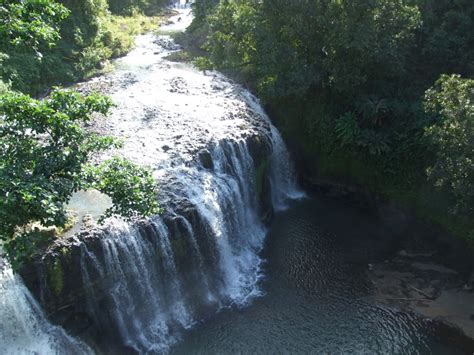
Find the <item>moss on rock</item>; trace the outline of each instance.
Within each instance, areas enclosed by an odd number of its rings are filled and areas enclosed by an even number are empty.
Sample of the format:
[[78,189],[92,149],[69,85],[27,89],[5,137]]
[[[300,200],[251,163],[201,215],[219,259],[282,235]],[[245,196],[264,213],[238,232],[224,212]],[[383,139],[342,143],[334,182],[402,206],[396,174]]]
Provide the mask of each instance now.
[[58,297],[62,292],[64,287],[64,273],[60,259],[55,259],[53,263],[48,266],[48,285],[51,291]]
[[255,185],[256,191],[259,197],[262,194],[265,181],[265,178],[268,165],[268,159],[264,159],[262,163],[258,165],[255,171]]
[[187,251],[187,244],[182,235],[180,235],[170,240],[172,250],[175,257],[180,258],[186,255]]

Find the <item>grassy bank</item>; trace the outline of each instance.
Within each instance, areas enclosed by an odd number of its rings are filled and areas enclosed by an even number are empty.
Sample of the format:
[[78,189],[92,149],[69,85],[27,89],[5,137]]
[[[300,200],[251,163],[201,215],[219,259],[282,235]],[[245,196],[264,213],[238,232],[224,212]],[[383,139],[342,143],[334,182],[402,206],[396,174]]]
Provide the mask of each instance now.
[[83,78],[87,78],[95,75],[103,71],[101,63],[117,57],[123,56],[133,49],[136,36],[153,30],[159,26],[162,21],[166,16],[166,12],[160,12],[158,15],[148,16],[141,13],[135,13],[130,16],[115,15],[111,15],[104,18],[102,23],[104,31],[102,42],[95,47],[90,47],[91,57],[96,66],[91,65],[87,66],[82,74]]

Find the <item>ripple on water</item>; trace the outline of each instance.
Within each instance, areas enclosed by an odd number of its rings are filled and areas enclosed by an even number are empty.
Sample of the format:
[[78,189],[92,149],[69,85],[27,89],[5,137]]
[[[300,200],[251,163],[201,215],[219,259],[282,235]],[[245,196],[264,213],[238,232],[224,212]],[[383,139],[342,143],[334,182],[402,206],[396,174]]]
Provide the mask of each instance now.
[[363,211],[319,199],[312,199],[298,203],[288,211],[279,215],[270,231],[263,255],[266,259],[264,289],[265,297],[257,300],[247,309],[227,310],[188,333],[183,342],[172,351],[177,354],[193,353],[208,354],[235,353],[263,353],[267,354],[284,353],[350,354],[455,354],[456,350],[447,348],[430,337],[426,324],[417,317],[385,306],[377,305],[370,301],[371,286],[366,275],[367,265],[373,256],[385,252],[376,241],[389,232],[377,223],[374,217]]

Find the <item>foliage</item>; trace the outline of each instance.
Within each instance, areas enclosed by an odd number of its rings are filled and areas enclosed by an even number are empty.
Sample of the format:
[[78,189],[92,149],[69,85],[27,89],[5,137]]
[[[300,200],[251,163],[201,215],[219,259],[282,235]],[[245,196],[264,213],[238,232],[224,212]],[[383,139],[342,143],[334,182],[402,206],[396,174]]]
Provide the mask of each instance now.
[[208,46],[211,50],[213,61],[219,64],[220,67],[232,67],[246,65],[250,64],[258,54],[256,50],[255,26],[257,25],[259,16],[258,11],[258,7],[254,2],[248,1],[229,1],[220,3],[209,18],[210,27],[211,29]]
[[143,12],[149,14],[155,13],[158,8],[164,5],[165,1],[163,0],[108,0],[109,6],[110,11],[114,14],[125,15],[132,15],[136,13]]
[[434,145],[435,155],[434,164],[428,168],[428,177],[436,186],[448,188],[456,196],[457,208],[469,213],[474,212],[474,79],[463,79],[458,75],[442,75],[435,85],[426,92],[425,105],[427,111],[437,114],[439,118],[435,125],[427,128],[426,134]]
[[357,141],[357,145],[364,148],[370,154],[374,156],[379,156],[390,151],[389,142],[387,138],[383,133],[370,129],[362,129]]
[[214,67],[212,61],[205,57],[198,57],[194,59],[194,65],[200,70],[210,70],[214,69]]
[[59,23],[66,18],[69,13],[67,9],[62,5],[52,0],[27,0],[23,1],[9,0],[3,0],[0,6],[0,46],[5,47],[9,45],[14,46],[30,46],[37,50],[40,46],[45,44],[51,47],[59,38]]
[[341,116],[337,121],[335,126],[335,130],[342,145],[343,146],[349,146],[355,144],[360,133],[360,128],[357,119],[356,115],[352,112],[347,112]]
[[98,166],[89,166],[86,173],[87,179],[92,182],[92,186],[111,197],[113,205],[105,213],[103,218],[116,215],[131,219],[141,216],[145,216],[155,214],[160,211],[157,200],[157,190],[154,178],[151,171],[140,167],[123,158],[115,157]]
[[[109,10],[110,0],[28,0],[26,1],[8,1],[0,10],[0,79],[9,84],[13,89],[35,95],[42,94],[49,86],[57,84],[66,84],[89,77],[106,68],[109,59],[126,53],[134,45],[134,36],[152,28],[158,17],[141,15],[141,12],[133,11],[124,16],[113,15]],[[161,1],[149,1],[148,14],[157,14]],[[132,3],[141,3],[137,0]],[[17,9],[12,12],[10,8]]]
[[354,95],[373,77],[392,78],[405,69],[406,62],[403,56],[413,37],[413,31],[420,23],[419,12],[415,6],[406,5],[404,1],[379,0],[373,1],[358,0],[349,2],[331,1],[315,1],[281,2],[243,0],[239,1],[220,1],[207,16],[209,27],[209,34],[207,46],[211,58],[219,67],[226,68],[253,65],[259,86],[272,95],[301,94],[315,86],[328,85],[340,93]]
[[457,73],[467,77],[472,77],[474,74],[474,45],[474,2],[467,0],[418,0],[419,6],[422,10],[422,15],[423,25],[420,29],[418,35],[421,46],[419,53],[421,56],[418,63],[419,69],[429,81],[433,82],[439,77],[440,73]]
[[69,13],[67,9],[63,5],[51,0],[32,0],[18,1],[4,0],[0,6],[0,81],[7,83],[1,85],[16,86],[18,78],[24,74],[31,75],[36,72],[41,63],[43,56],[42,52],[47,49],[52,47],[60,37],[60,23],[66,18]]
[[357,117],[353,112],[347,112],[336,121],[335,128],[339,141],[340,139],[342,147],[352,147],[356,146],[368,151],[369,154],[377,156],[387,152],[390,148],[386,136],[382,133],[369,128],[361,128],[358,122]]
[[67,221],[67,216],[64,206],[75,191],[93,186],[98,188],[105,193],[110,193],[115,205],[107,214],[120,214],[128,218],[132,216],[157,212],[155,183],[148,170],[124,161],[114,160],[97,169],[101,174],[90,176],[88,164],[92,154],[120,145],[114,139],[94,134],[85,130],[81,124],[90,121],[94,113],[106,114],[112,106],[111,99],[95,94],[84,97],[75,92],[55,89],[49,97],[41,101],[35,100],[26,95],[12,92],[0,96],[0,190],[2,198],[0,208],[0,239],[7,243],[7,250],[11,259],[16,262],[36,249],[40,240],[41,228],[33,228],[31,223],[38,223],[42,228],[54,226],[63,227]]
[[319,97],[333,101],[338,107],[335,111],[336,117],[342,117],[347,112],[352,112],[360,129],[351,139],[352,147],[344,133],[343,123],[351,123],[343,119],[333,121],[329,128],[340,138],[343,146],[379,157],[398,153],[397,147],[393,146],[402,136],[401,132],[412,129],[414,122],[409,118],[414,112],[408,112],[406,121],[401,124],[393,119],[400,90],[405,84],[404,75],[410,72],[408,52],[415,42],[415,30],[420,27],[420,12],[417,6],[411,5],[404,1],[378,0],[371,1],[359,0],[348,2],[322,1],[275,2],[265,1],[240,0],[236,1],[222,1],[212,5],[197,1],[195,8],[206,8],[209,12],[203,21],[201,12],[197,12],[197,23],[205,23],[208,29],[208,40],[204,48],[208,50],[208,59],[197,58],[196,65],[202,69],[216,68],[233,70],[246,74],[248,79],[268,102],[277,101],[284,97],[297,97],[301,100],[311,100],[320,105]]
[[[458,73],[467,78],[474,78],[474,2],[467,0],[364,0],[343,1],[323,0],[282,1],[228,0],[195,0],[195,17],[189,36],[204,35],[208,41],[201,47],[208,53],[196,62],[200,69],[214,68],[227,71],[254,89],[279,118],[278,124],[290,140],[304,144],[304,150],[312,153],[315,162],[370,187],[393,197],[391,191],[417,191],[420,185],[426,184],[426,170],[430,181],[443,188],[423,193],[419,198],[405,198],[405,202],[418,211],[420,205],[450,228],[461,220],[472,218],[472,185],[472,129],[466,114],[456,114],[456,119],[449,116],[442,104],[454,107],[462,102],[459,96],[462,85],[456,84],[449,97],[440,81],[424,96],[435,80],[445,73]],[[443,196],[444,206],[438,203],[436,212],[432,211],[430,194]],[[456,223],[440,217],[450,207],[457,211]],[[314,174],[322,174],[325,168],[311,168]],[[419,196],[415,192],[406,196]],[[460,222],[464,227],[470,223]]]
[[194,20],[191,26],[190,30],[193,31],[197,30],[201,27],[206,25],[208,21],[208,15],[212,13],[215,7],[219,4],[219,0],[201,0],[192,2],[192,7],[194,18]]
[[62,206],[74,191],[80,188],[79,174],[81,173],[82,165],[86,163],[92,151],[103,150],[111,145],[111,140],[87,133],[79,126],[79,122],[88,121],[93,112],[106,113],[112,104],[109,100],[94,95],[82,98],[77,94],[65,91],[54,91],[49,99],[37,101],[25,95],[15,93],[3,95],[0,99],[0,113],[3,118],[0,134],[1,150],[0,183],[3,199],[1,214],[1,236],[3,240],[10,237],[17,226],[23,226],[32,221],[39,221],[43,226],[62,225],[66,222],[66,216]]

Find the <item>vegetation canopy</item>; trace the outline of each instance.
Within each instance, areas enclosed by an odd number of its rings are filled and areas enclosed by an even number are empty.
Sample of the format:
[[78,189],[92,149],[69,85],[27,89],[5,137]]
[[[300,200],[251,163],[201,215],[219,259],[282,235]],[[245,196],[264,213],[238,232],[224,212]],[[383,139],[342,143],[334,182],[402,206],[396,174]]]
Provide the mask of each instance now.
[[[95,70],[101,62],[111,57],[125,53],[132,45],[133,37],[151,23],[140,15],[141,11],[156,12],[159,0],[136,3],[125,0],[61,0],[2,0],[0,6],[0,239],[13,266],[17,267],[34,253],[49,243],[56,236],[46,228],[66,228],[70,220],[65,207],[74,192],[84,189],[95,188],[111,197],[113,204],[102,217],[119,216],[130,220],[140,217],[159,213],[156,182],[150,170],[119,157],[115,157],[100,164],[93,163],[95,157],[102,151],[121,146],[118,140],[86,131],[85,126],[97,114],[106,115],[112,106],[111,100],[99,94],[83,96],[71,90],[54,89],[44,100],[37,100],[20,92],[35,93],[53,83],[69,82],[86,76]],[[113,15],[109,10],[132,14],[128,17]]]
[[1,0],[0,5],[0,87],[7,85],[15,90],[35,95],[43,95],[53,85],[64,85],[93,76],[107,69],[109,59],[125,54],[134,44],[134,37],[144,31],[152,29],[160,19],[160,15],[164,0],[144,0],[140,1],[120,0]]
[[319,178],[349,180],[401,203],[425,217],[474,242],[473,182],[472,80],[474,76],[474,2],[467,0],[302,0],[298,1],[214,0],[196,0],[194,7],[195,19],[187,34],[201,44],[195,62],[199,68],[224,70],[254,88],[273,111],[278,126],[287,139],[300,142],[305,156],[314,163],[303,167]]
[[456,204],[453,211],[457,213],[474,214],[474,79],[463,79],[458,75],[442,75],[433,87],[426,92],[425,99],[425,106],[427,111],[439,114],[437,123],[427,128],[426,133],[432,143],[435,154],[434,164],[427,169],[428,177],[436,186],[448,188],[456,197]]
[[40,230],[31,226],[35,221],[42,227],[64,227],[69,220],[64,206],[69,200],[73,193],[81,189],[94,188],[109,195],[113,202],[113,207],[106,212],[106,216],[119,215],[130,219],[159,212],[156,190],[156,183],[150,171],[118,157],[96,166],[89,164],[93,154],[121,145],[118,141],[86,131],[82,125],[91,120],[94,113],[106,114],[112,106],[111,100],[101,95],[93,94],[84,97],[72,91],[55,89],[49,97],[41,101],[35,100],[24,94],[12,93],[0,95],[0,189],[2,197],[0,208],[0,237],[6,244],[7,250],[13,261],[20,261],[35,250],[42,241],[38,236]]

